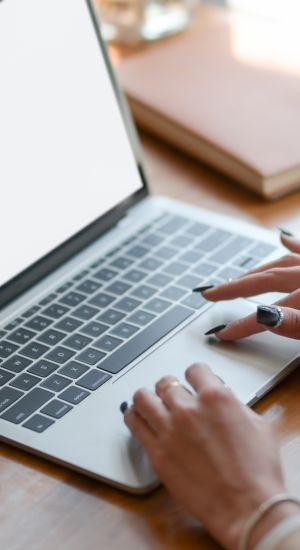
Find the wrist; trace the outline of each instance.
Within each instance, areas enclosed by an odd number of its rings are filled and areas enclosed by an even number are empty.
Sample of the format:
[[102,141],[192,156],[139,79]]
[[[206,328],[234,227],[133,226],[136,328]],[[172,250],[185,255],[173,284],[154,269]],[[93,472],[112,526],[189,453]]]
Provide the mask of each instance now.
[[300,506],[295,502],[280,502],[274,507],[269,510],[257,523],[254,527],[250,535],[248,545],[248,550],[253,550],[254,548],[263,537],[280,522],[285,519],[294,515],[299,515],[300,510]]

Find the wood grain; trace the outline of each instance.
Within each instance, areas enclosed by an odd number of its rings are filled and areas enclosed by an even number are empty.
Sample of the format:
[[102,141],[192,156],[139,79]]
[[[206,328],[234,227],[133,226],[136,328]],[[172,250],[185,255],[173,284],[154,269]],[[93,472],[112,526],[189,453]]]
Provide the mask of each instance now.
[[[93,550],[98,549],[125,550],[129,549],[148,550],[170,549],[174,550],[213,549],[217,547],[194,520],[161,488],[145,498],[131,496],[58,466],[2,444],[0,448],[0,548],[11,550]],[[156,194],[167,195],[197,205],[273,227],[280,225],[300,235],[300,191],[273,203],[266,202],[208,168],[144,134],[142,140],[151,191]],[[300,409],[299,405],[300,385],[300,374],[296,372],[282,383],[257,405],[256,409],[274,424],[282,452],[284,466],[289,487],[300,494]]]

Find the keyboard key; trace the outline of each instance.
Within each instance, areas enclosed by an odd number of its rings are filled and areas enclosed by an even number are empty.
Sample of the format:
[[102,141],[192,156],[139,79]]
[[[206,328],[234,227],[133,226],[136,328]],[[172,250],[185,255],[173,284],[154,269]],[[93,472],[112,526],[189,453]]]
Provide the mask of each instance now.
[[193,240],[193,237],[191,236],[182,235],[178,235],[170,241],[169,240],[169,244],[175,247],[182,249],[184,249],[190,245]]
[[148,302],[143,305],[144,308],[150,311],[158,314],[162,313],[172,305],[171,302],[158,298],[154,298]]
[[193,273],[197,273],[197,274],[202,276],[203,277],[207,277],[213,274],[218,268],[218,266],[211,264],[207,262],[200,262],[200,263],[193,267],[192,269]]
[[214,251],[217,247],[224,243],[232,237],[232,233],[218,229],[216,229],[205,238],[198,242],[195,248],[198,250],[205,252],[210,252]]
[[11,405],[18,399],[24,395],[22,392],[12,388],[6,386],[6,387],[0,389],[0,413],[10,406]]
[[92,342],[92,339],[85,336],[77,333],[72,335],[66,340],[65,339],[64,345],[78,351],[83,349],[84,348]]
[[88,275],[89,275],[89,271],[88,270],[84,270],[80,272],[72,279],[75,281],[80,281]]
[[93,338],[97,337],[104,333],[109,327],[110,326],[94,321],[93,321],[84,326],[81,330],[81,332],[90,336]]
[[[2,418],[15,424],[19,424],[25,420],[54,396],[54,394],[41,388],[34,388],[16,403],[7,411],[2,415]],[[0,390],[0,396],[2,391],[11,388],[5,388],[2,390]],[[17,392],[17,390],[10,389],[13,391]],[[19,394],[23,395],[20,391]],[[0,401],[1,403],[1,396]]]
[[132,311],[141,305],[141,301],[135,299],[130,297],[126,297],[116,302],[115,307],[122,311],[126,312],[130,312]]
[[65,333],[58,331],[54,329],[48,329],[48,330],[41,334],[37,339],[37,340],[50,346],[52,346],[58,344],[66,335]]
[[69,312],[69,308],[66,307],[62,305],[55,303],[50,306],[44,310],[43,309],[43,314],[54,319],[58,319],[64,315],[65,314]]
[[102,269],[95,273],[94,276],[96,278],[100,280],[105,282],[109,282],[112,279],[118,274],[117,271],[110,269],[106,268],[102,268]]
[[84,321],[90,320],[93,317],[99,312],[98,309],[88,305],[81,305],[81,306],[72,311],[72,315]]
[[26,428],[38,433],[42,433],[43,432],[48,428],[55,423],[54,421],[39,414],[36,414],[26,422],[22,425]]
[[77,361],[71,361],[68,363],[60,368],[58,372],[63,375],[73,379],[77,379],[78,378],[88,371],[89,371],[89,367],[76,362]]
[[260,258],[264,258],[276,250],[275,246],[268,243],[260,242],[259,241],[250,251],[251,255],[256,256]]
[[131,316],[127,318],[128,322],[132,323],[139,326],[144,326],[146,325],[155,319],[155,315],[151,314],[150,313],[143,310],[136,310]]
[[32,307],[26,311],[22,313],[22,316],[26,318],[29,318],[36,314],[40,309],[40,307],[36,305]]
[[163,265],[163,262],[162,262],[155,258],[149,257],[151,258],[148,258],[139,263],[137,267],[138,267],[144,270],[152,272],[159,268]]
[[83,323],[77,319],[75,319],[71,317],[67,317],[55,324],[55,327],[65,332],[70,333],[71,333],[78,329]]
[[104,263],[104,258],[100,258],[94,262],[90,266],[91,269],[96,269],[101,265]]
[[54,374],[47,378],[41,385],[41,387],[45,388],[51,391],[58,392],[63,390],[69,385],[72,383],[71,380],[65,377],[58,374]]
[[193,311],[189,308],[177,305],[173,307],[163,315],[157,319],[150,325],[122,346],[101,362],[100,368],[103,370],[114,374],[119,372],[146,351],[157,342],[193,314]]
[[148,249],[144,247],[139,245],[135,245],[126,251],[126,255],[139,259],[146,255],[149,251]]
[[79,404],[82,401],[90,395],[90,392],[75,386],[66,389],[63,393],[59,395],[59,398],[64,400],[73,405]]
[[86,364],[92,366],[96,365],[100,360],[104,358],[106,354],[102,352],[92,348],[88,348],[85,350],[77,356],[77,360]]
[[28,357],[32,359],[37,359],[39,358],[45,353],[49,350],[49,347],[34,341],[26,346],[26,347],[22,349],[21,353],[26,357]]
[[174,257],[174,255],[176,255],[178,251],[175,248],[164,246],[161,247],[155,250],[155,255],[165,260],[168,260]]
[[20,325],[23,321],[23,319],[19,317],[13,320],[8,324],[4,327],[4,330],[8,331],[12,331],[13,330]]
[[63,294],[73,286],[73,282],[69,281],[65,283],[56,290],[57,293],[62,294]]
[[163,233],[167,235],[172,235],[188,223],[188,219],[177,216],[173,216],[172,219],[168,221],[157,227],[157,230],[161,233]]
[[1,340],[0,343],[0,358],[2,358],[4,359],[8,357],[18,350],[19,346],[16,345],[9,342],[5,340]]
[[123,278],[133,283],[137,283],[144,279],[147,275],[147,273],[141,271],[136,269],[132,269],[126,273],[122,275]]
[[192,293],[182,301],[182,304],[197,310],[207,304],[207,302],[202,296],[200,293]]
[[89,300],[89,303],[98,307],[99,308],[105,308],[111,304],[116,298],[117,297],[108,294],[102,293],[97,293],[93,298]]
[[109,309],[98,317],[97,316],[97,320],[101,321],[110,325],[114,325],[125,317],[125,313],[112,309]]
[[188,274],[176,281],[176,284],[190,290],[199,286],[199,282],[201,282],[197,276]]
[[123,341],[117,338],[113,337],[109,335],[104,336],[93,343],[93,346],[99,349],[108,353],[112,351],[121,344],[123,343]]
[[43,359],[33,364],[33,366],[28,369],[28,373],[29,372],[38,376],[44,378],[48,376],[54,372],[58,367],[58,366],[53,363]]
[[182,254],[178,259],[179,260],[188,264],[195,264],[199,262],[203,257],[204,255],[196,251],[191,250]]
[[23,371],[26,367],[32,363],[32,361],[24,357],[22,357],[18,355],[15,355],[11,357],[1,365],[1,367],[7,369],[16,373],[19,373]]
[[47,354],[46,359],[50,359],[49,360],[59,364],[63,364],[73,357],[74,356],[76,352],[65,348],[61,346],[59,346],[53,350],[49,353]]
[[27,373],[23,373],[13,380],[10,385],[23,391],[27,391],[31,389],[37,384],[40,382],[40,379]]
[[164,267],[164,272],[175,276],[179,276],[183,274],[188,268],[188,265],[184,264],[180,262],[172,262],[170,263]]
[[25,328],[21,327],[16,330],[7,336],[8,339],[16,343],[21,345],[26,343],[35,336],[35,333]]
[[106,291],[110,293],[118,295],[122,295],[132,288],[131,285],[121,281],[116,281],[110,285],[107,288],[106,286]]
[[141,285],[134,289],[131,294],[139,298],[144,299],[142,300],[148,299],[154,295],[157,291],[157,289],[144,284],[145,285]]
[[181,288],[174,286],[169,286],[168,288],[161,292],[159,296],[163,298],[165,298],[172,301],[176,301],[183,297],[186,293],[186,291]]
[[168,275],[161,273],[157,273],[147,280],[147,283],[156,287],[161,288],[171,283],[173,278]]
[[81,284],[76,287],[76,290],[85,294],[90,295],[97,291],[102,285],[99,282],[88,279],[84,281]]
[[81,302],[85,300],[86,296],[83,294],[78,292],[72,291],[60,298],[60,302],[72,308],[78,306]]
[[124,257],[120,257],[111,262],[111,266],[115,267],[115,268],[123,270],[124,269],[126,269],[132,265],[133,261],[132,259],[126,258]]
[[154,233],[150,233],[146,235],[145,235],[141,241],[144,244],[150,247],[152,247],[157,246],[163,242],[163,237]]
[[194,236],[200,236],[210,229],[210,227],[205,224],[197,222],[195,222],[186,228],[185,227],[185,232]]
[[5,384],[14,378],[14,374],[11,373],[2,369],[0,369],[0,387],[4,386]]
[[6,332],[4,330],[0,330],[0,339],[4,337],[5,335],[6,337]]
[[114,328],[110,333],[124,339],[131,337],[136,331],[137,333],[138,328],[130,324],[126,323],[121,323],[115,327]]
[[249,247],[249,245],[254,242],[249,238],[241,236],[237,236],[230,241],[227,245],[223,247],[217,252],[211,255],[209,259],[213,262],[222,265],[226,263],[237,255],[237,254],[242,252]]
[[53,321],[53,320],[47,318],[39,315],[35,317],[34,317],[27,322],[25,326],[29,328],[38,332],[45,330]]
[[67,413],[73,409],[74,408],[70,405],[56,399],[55,399],[48,403],[42,410],[41,408],[41,413],[45,414],[53,418],[58,419],[62,418]]
[[57,295],[55,293],[51,293],[42,300],[39,303],[40,306],[45,306],[52,302],[53,300],[57,298]]
[[76,386],[77,385],[86,389],[93,391],[97,389],[112,377],[109,374],[93,369],[76,382]]

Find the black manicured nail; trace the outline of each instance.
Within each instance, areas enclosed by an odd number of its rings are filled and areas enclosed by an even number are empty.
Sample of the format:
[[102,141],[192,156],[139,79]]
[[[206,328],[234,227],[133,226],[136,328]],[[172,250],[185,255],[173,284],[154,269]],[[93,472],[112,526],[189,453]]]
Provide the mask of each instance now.
[[215,285],[208,285],[204,286],[201,286],[193,289],[192,291],[195,292],[199,292],[201,293],[207,290],[215,287]]
[[280,310],[275,306],[270,306],[262,305],[257,307],[257,319],[256,319],[259,324],[261,324],[272,327],[276,326],[279,322],[281,318],[280,314]]
[[125,413],[128,408],[128,404],[127,402],[123,402],[120,406],[120,410],[122,413],[123,414]]
[[215,334],[222,330],[226,328],[228,326],[225,324],[221,324],[223,325],[219,325],[211,329],[205,333],[205,336]]
[[294,237],[294,236],[291,232],[284,229],[280,227],[278,227],[279,231],[284,235],[290,237]]

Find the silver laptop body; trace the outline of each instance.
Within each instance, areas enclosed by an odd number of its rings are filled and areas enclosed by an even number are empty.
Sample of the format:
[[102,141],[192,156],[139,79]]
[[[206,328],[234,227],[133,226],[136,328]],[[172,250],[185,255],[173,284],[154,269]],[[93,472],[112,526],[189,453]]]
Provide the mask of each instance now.
[[19,447],[131,492],[142,493],[150,490],[159,483],[143,451],[127,432],[119,408],[122,401],[130,401],[134,391],[141,386],[151,388],[163,374],[173,374],[183,381],[186,367],[196,361],[206,361],[244,403],[253,404],[298,364],[298,342],[263,333],[235,343],[220,344],[215,338],[208,339],[203,335],[209,328],[255,311],[258,302],[269,303],[277,297],[270,294],[250,300],[236,300],[230,303],[210,304],[190,290],[197,284],[216,283],[244,273],[251,267],[282,254],[276,235],[260,227],[168,199],[149,196],[137,139],[133,124],[117,84],[96,24],[91,3],[85,0],[11,0],[0,3],[0,64],[2,79],[0,94],[1,269],[0,279],[0,433],[2,441]]

